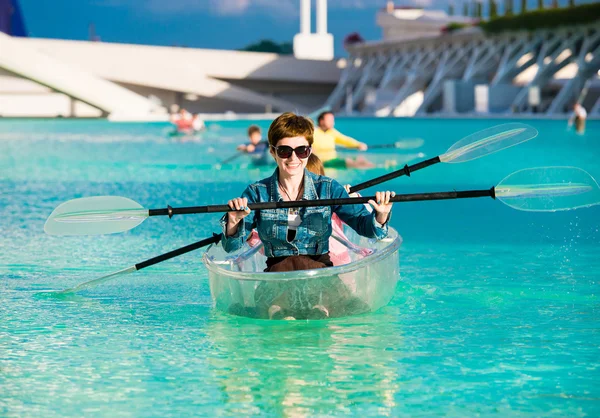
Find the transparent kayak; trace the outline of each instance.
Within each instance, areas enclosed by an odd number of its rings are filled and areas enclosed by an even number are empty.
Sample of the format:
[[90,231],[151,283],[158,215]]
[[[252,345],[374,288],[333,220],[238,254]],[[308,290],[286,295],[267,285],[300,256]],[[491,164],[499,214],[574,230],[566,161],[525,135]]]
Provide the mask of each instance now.
[[[208,269],[211,294],[217,308],[230,314],[261,319],[283,319],[291,317],[298,319],[319,319],[350,316],[375,311],[388,304],[393,296],[399,277],[399,250],[402,240],[397,232],[391,227],[387,238],[379,241],[358,236],[350,227],[345,226],[343,234],[331,236],[330,247],[334,267],[287,272],[265,272],[266,258],[263,254],[263,246],[260,242],[252,248],[247,244],[236,252],[226,253],[220,244],[212,245],[206,252],[203,258]],[[273,315],[273,309],[281,310],[282,315]]]

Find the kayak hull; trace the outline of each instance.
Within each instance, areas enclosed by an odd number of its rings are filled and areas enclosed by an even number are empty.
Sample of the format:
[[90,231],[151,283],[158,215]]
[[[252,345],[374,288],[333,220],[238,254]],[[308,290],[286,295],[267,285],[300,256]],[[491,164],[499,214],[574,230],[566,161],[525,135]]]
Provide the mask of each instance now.
[[346,226],[343,236],[331,237],[345,247],[346,252],[340,257],[331,257],[347,263],[327,268],[287,272],[265,272],[266,258],[262,253],[262,244],[251,247],[247,244],[239,251],[227,254],[220,244],[212,245],[204,255],[204,261],[208,269],[211,295],[217,309],[235,315],[261,319],[281,319],[292,317],[296,319],[318,319],[342,317],[376,311],[390,302],[400,277],[399,266],[399,249],[403,240],[392,227],[387,238],[379,241],[362,237]]

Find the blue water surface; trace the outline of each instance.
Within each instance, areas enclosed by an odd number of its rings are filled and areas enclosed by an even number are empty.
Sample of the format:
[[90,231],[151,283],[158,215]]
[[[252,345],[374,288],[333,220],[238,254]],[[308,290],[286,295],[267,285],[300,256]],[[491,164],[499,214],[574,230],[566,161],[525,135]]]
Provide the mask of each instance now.
[[[0,120],[0,416],[318,416],[600,416],[600,206],[566,212],[536,213],[517,211],[489,198],[396,204],[392,224],[405,238],[401,251],[401,277],[391,304],[376,313],[328,321],[256,321],[214,311],[200,251],[184,255],[63,300],[36,296],[40,292],[67,288],[207,237],[218,230],[218,214],[153,218],[127,233],[90,237],[56,237],[43,234],[44,221],[57,205],[72,198],[100,195],[124,195],[149,208],[220,204],[240,194],[248,183],[270,175],[272,169],[250,169],[242,158],[217,170],[215,164],[233,155],[250,121],[208,122],[208,131],[196,137],[171,137],[168,124],[115,124],[104,121],[62,120]],[[461,164],[440,164],[363,192],[369,194],[381,188],[406,193],[490,188],[514,171],[535,166],[576,165],[600,179],[600,122],[589,121],[585,136],[567,130],[565,121],[528,120],[540,133],[537,139],[485,158]],[[338,119],[338,129],[370,144],[384,144],[402,140],[422,145],[412,149],[376,151],[366,155],[376,161],[414,162],[440,154],[465,135],[508,121],[494,120],[382,119]],[[390,171],[384,169],[328,172],[342,182],[355,184]],[[270,121],[254,121],[267,130]]]

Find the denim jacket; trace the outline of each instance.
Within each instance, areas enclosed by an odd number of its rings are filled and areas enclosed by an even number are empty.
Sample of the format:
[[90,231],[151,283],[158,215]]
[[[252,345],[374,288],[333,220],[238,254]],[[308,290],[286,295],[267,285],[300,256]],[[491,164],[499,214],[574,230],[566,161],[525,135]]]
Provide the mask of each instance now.
[[[259,236],[264,245],[266,257],[276,257],[298,255],[317,255],[329,252],[329,241],[332,231],[331,215],[333,211],[346,223],[362,236],[381,239],[387,236],[387,223],[380,227],[375,220],[376,212],[370,213],[363,204],[326,207],[307,207],[298,209],[302,221],[297,229],[295,238],[291,241],[287,241],[288,219],[288,209],[278,209],[253,211],[241,221],[235,234],[229,237],[226,236],[227,214],[220,220],[223,230],[222,247],[228,252],[235,251],[242,247],[247,236],[251,233],[252,229],[257,228]],[[305,169],[303,200],[338,198],[345,198],[349,197],[342,185],[332,178],[317,175]],[[247,187],[241,196],[248,199],[248,203],[283,201],[278,186],[278,168],[274,174]]]

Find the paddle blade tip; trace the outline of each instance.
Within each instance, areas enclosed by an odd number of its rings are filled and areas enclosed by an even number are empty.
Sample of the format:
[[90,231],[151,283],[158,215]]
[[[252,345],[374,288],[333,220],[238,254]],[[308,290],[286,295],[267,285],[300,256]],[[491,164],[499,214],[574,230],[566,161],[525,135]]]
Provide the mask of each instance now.
[[447,152],[440,156],[440,161],[448,163],[461,163],[477,159],[494,153],[517,145],[530,140],[538,136],[538,130],[529,125],[520,123],[509,123],[499,125],[479,131],[464,138],[457,142],[449,148]]
[[149,212],[136,202],[128,198],[116,196],[98,196],[94,197],[78,198],[63,203],[56,208],[47,219],[43,229],[47,234],[60,236],[81,235],[97,235],[117,233],[126,231],[139,225],[149,216]]
[[575,167],[554,166],[523,169],[511,174],[501,181],[495,189],[497,198],[511,208],[523,211],[548,212],[564,211],[588,207],[600,204],[600,188],[594,178],[585,170]]

